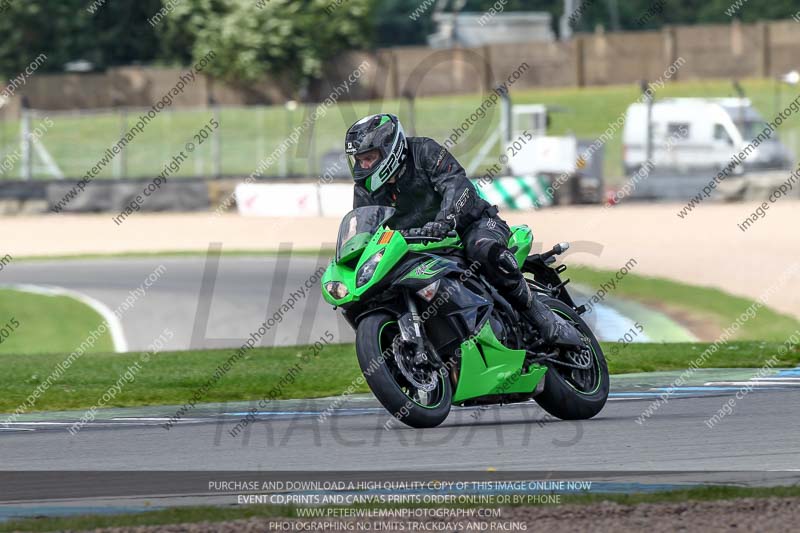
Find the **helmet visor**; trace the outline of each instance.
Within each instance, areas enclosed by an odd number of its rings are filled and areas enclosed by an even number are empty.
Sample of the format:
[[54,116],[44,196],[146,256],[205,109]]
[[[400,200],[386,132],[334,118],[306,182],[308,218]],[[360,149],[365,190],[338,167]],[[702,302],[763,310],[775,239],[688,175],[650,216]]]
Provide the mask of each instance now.
[[385,158],[382,150],[375,148],[365,152],[354,154],[350,154],[347,156],[353,175],[356,180],[363,180],[376,171],[380,167],[381,163]]

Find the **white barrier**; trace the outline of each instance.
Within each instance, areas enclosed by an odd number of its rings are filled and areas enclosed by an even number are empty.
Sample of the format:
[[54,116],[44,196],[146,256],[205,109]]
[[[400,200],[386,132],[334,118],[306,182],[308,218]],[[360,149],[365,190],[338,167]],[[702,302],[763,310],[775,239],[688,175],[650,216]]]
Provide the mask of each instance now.
[[339,183],[341,184],[326,184],[320,185],[319,192],[321,211],[322,216],[340,218],[352,210],[354,190],[353,184]]
[[353,201],[353,186],[349,184],[238,184],[235,190],[236,203],[240,214],[244,216],[262,216],[279,217],[283,216],[302,217],[313,217],[322,216],[341,217],[352,209]]
[[235,190],[236,203],[240,214],[244,216],[319,216],[320,212],[317,188],[317,184],[238,184]]
[[[280,217],[284,216],[295,217],[341,217],[352,209],[353,201],[353,185],[346,183],[324,184],[313,183],[299,184],[265,184],[240,184],[236,186],[235,195],[239,213],[244,216]],[[541,178],[530,176],[500,177],[492,179],[490,183],[481,183],[481,180],[473,180],[482,195],[491,203],[503,209],[519,210],[537,208],[550,205],[552,200],[544,193],[546,185]]]

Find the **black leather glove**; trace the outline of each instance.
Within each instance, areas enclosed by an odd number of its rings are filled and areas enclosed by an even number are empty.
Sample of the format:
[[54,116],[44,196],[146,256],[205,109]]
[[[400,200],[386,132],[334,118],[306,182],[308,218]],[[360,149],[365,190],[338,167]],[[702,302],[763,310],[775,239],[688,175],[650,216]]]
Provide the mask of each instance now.
[[422,229],[423,234],[430,237],[435,238],[443,238],[447,235],[451,228],[451,225],[444,222],[433,221],[425,224]]

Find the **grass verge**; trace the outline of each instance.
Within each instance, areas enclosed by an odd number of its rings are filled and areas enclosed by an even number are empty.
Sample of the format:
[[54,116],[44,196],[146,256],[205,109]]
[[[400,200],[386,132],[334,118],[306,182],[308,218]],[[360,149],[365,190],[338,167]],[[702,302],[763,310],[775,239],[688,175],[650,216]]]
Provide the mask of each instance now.
[[[360,373],[352,343],[328,345],[316,353],[312,347],[257,348],[250,351],[201,398],[200,402],[244,401],[261,399],[274,390],[278,399],[323,397],[338,395],[353,384]],[[121,407],[155,405],[180,405],[189,400],[194,391],[202,387],[234,350],[201,350],[158,354],[142,365],[133,383],[125,383],[122,389],[106,407]],[[36,410],[58,410],[90,408],[126,370],[141,358],[137,353],[114,354],[100,353],[83,355],[39,399]],[[615,354],[609,358],[610,372],[617,373],[686,369],[709,344],[699,343],[655,344],[630,344],[604,343],[604,351]],[[0,376],[0,412],[9,412],[22,403],[42,376],[47,376],[64,357],[59,354],[38,354],[22,358],[2,353],[0,363],[5,370]],[[710,356],[706,362],[706,368],[758,368],[783,345],[776,342],[731,342]],[[791,367],[800,363],[800,347],[795,346],[780,357],[775,367]],[[355,388],[355,392],[369,392],[365,384]],[[303,363],[303,354],[311,355],[309,363]]]
[[[16,531],[44,532],[49,531],[80,530],[115,527],[130,527],[190,523],[205,521],[213,523],[254,517],[267,518],[292,518],[297,516],[296,507],[263,505],[223,507],[204,506],[175,508],[139,513],[112,515],[91,515],[61,518],[39,518],[16,520],[0,524],[0,533]],[[705,486],[695,488],[653,493],[618,494],[596,493],[598,494],[562,495],[561,504],[589,505],[607,501],[627,505],[634,505],[651,503],[675,503],[689,500],[710,501],[743,498],[800,498],[800,486],[758,488],[749,488],[725,486]]]
[[[0,289],[0,356],[7,357],[5,367],[14,366],[25,359],[15,354],[26,353],[61,353],[68,354],[85,342],[89,333],[95,330],[103,322],[103,318],[94,310],[83,303],[68,296],[54,296],[25,292],[9,289]],[[108,352],[114,349],[110,333],[106,331],[98,336],[91,347],[87,351]],[[37,379],[47,377],[42,372],[49,369],[42,367],[39,372],[28,375],[27,385],[35,385]]]
[[[664,279],[630,273],[618,280],[612,296],[635,300],[647,305],[675,311],[684,316],[691,316],[694,321],[715,325],[719,331],[732,325],[755,301],[746,298],[735,296],[714,288],[695,286]],[[756,309],[755,315],[745,321],[733,337],[738,340],[760,340],[783,341],[800,328],[800,321],[790,316],[764,306]],[[602,270],[579,266],[570,266],[565,275],[576,282],[598,290],[602,284],[607,283],[615,277],[616,271]]]

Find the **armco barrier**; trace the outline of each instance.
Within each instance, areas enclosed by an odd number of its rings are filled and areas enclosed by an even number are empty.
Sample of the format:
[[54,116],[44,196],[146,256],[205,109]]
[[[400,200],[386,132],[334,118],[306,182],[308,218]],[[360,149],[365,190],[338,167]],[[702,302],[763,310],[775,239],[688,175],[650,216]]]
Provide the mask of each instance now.
[[[108,212],[117,213],[123,211],[135,202],[141,211],[189,211],[208,210],[210,206],[207,181],[188,178],[177,178],[161,185],[147,196],[142,193],[153,182],[152,178],[129,180],[98,180],[88,185],[83,191],[76,194],[67,202],[60,205],[62,212]],[[49,182],[46,191],[48,210],[59,204],[75,185],[74,181]],[[139,202],[134,201],[140,194],[143,199]]]

